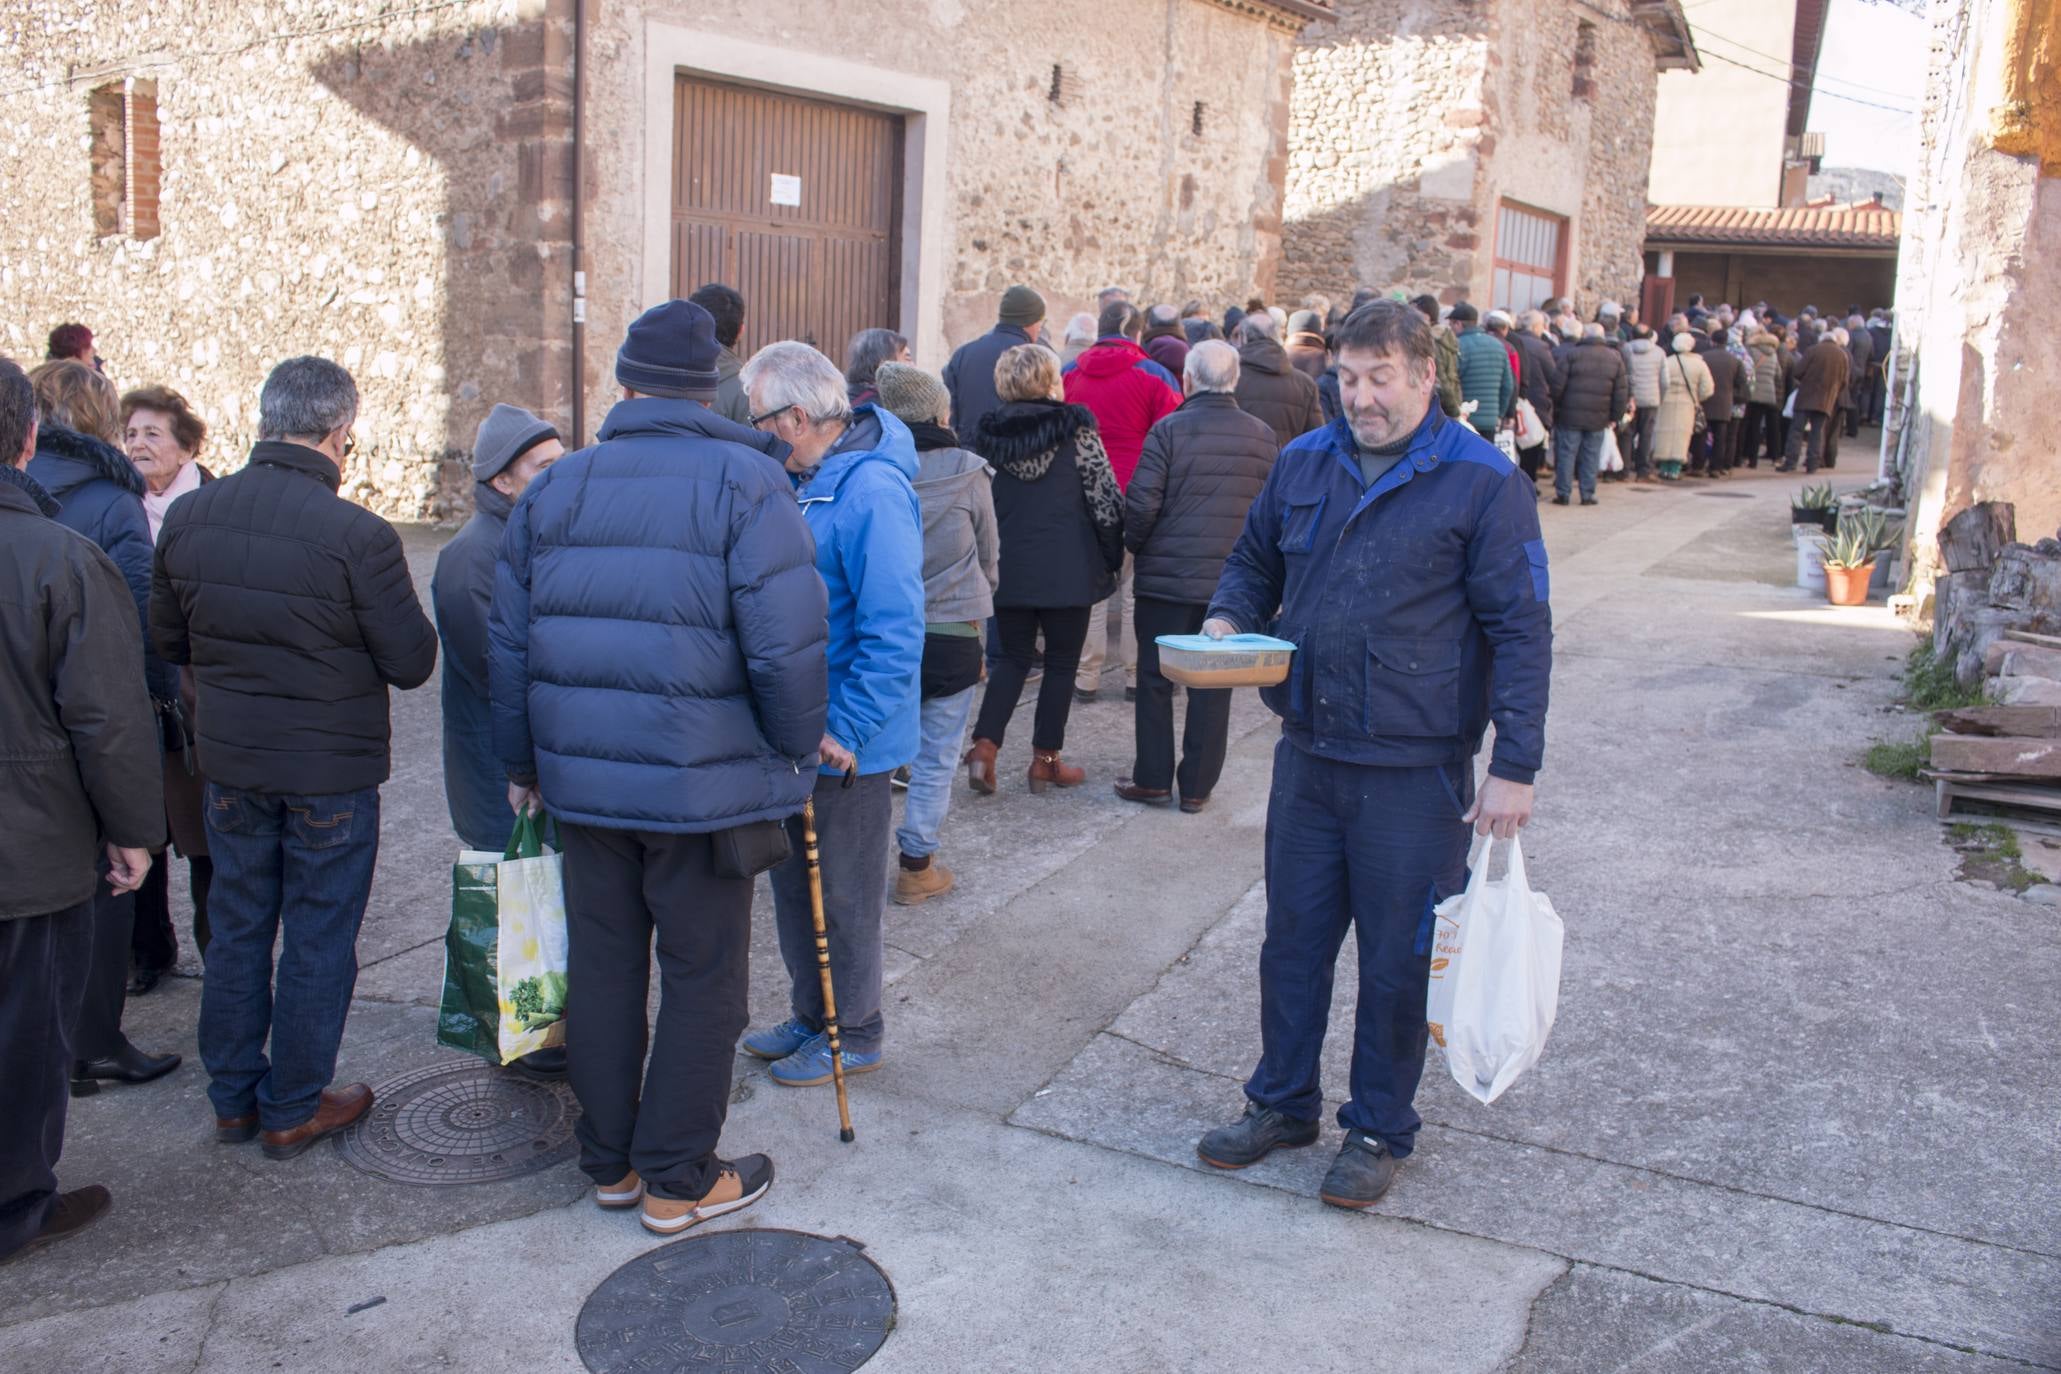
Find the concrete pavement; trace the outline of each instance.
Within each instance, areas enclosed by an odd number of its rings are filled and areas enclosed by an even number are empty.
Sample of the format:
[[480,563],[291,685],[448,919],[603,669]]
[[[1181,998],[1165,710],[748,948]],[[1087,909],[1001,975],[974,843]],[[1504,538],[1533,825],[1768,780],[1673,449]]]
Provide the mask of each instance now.
[[[1421,1148],[1375,1213],[1346,1215],[1313,1199],[1338,1136],[1232,1176],[1201,1168],[1191,1152],[1198,1131],[1234,1114],[1255,1052],[1261,844],[1273,723],[1250,692],[1239,694],[1230,764],[1214,805],[1199,817],[1126,806],[1107,787],[1129,762],[1129,715],[1114,690],[1076,712],[1068,755],[1090,769],[1088,788],[1033,798],[1021,789],[1025,741],[1006,748],[1000,797],[955,796],[944,847],[961,889],[920,909],[889,908],[889,1066],[853,1084],[857,1145],[839,1146],[828,1090],[784,1090],[744,1059],[725,1148],[772,1152],[781,1176],[765,1201],[726,1225],[787,1227],[861,1239],[898,1287],[898,1326],[871,1367],[886,1370],[1192,1370],[1238,1365],[1439,1371],[1744,1370],[1984,1371],[2061,1366],[2061,1078],[2052,1054],[2061,942],[2053,912],[1956,881],[1925,792],[1855,767],[1866,742],[1909,727],[1885,717],[1909,638],[1879,608],[1837,612],[1794,588],[1785,504],[1798,479],[1758,474],[1669,488],[1605,487],[1600,508],[1544,508],[1558,632],[1554,704],[1527,863],[1568,924],[1560,1017],[1544,1060],[1493,1107],[1479,1106],[1428,1065]],[[87,1235],[6,1267],[0,1291],[0,1368],[13,1371],[578,1368],[572,1324],[585,1295],[618,1264],[658,1243],[626,1216],[597,1213],[571,1166],[504,1183],[421,1190],[362,1176],[325,1147],[283,1166],[212,1143],[191,1036],[198,982],[184,977],[130,1007],[133,1039],[190,1055],[171,1079],[75,1102],[63,1179],[110,1183],[117,1210]],[[442,805],[434,687],[396,697],[397,764],[342,1074],[376,1083],[444,1057],[432,1040],[453,839]],[[752,994],[759,1022],[784,1015],[784,982],[762,893]],[[1344,1086],[1350,978],[1342,979],[1325,1082]],[[408,532],[421,583],[443,534]]]

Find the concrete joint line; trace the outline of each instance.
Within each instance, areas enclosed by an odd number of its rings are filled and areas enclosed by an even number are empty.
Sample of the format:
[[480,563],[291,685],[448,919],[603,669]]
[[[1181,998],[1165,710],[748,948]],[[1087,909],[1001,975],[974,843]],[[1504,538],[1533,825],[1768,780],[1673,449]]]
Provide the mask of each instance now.
[[223,1280],[216,1284],[204,1317],[200,1339],[196,1344],[193,1362],[186,1374],[196,1374],[205,1367],[206,1349],[217,1325],[220,1306],[231,1281]]

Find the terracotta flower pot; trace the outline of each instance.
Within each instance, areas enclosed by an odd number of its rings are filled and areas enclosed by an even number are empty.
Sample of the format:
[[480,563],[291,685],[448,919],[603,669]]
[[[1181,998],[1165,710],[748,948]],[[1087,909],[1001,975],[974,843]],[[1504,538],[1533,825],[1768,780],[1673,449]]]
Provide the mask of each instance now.
[[1828,603],[1837,606],[1858,606],[1866,603],[1875,562],[1871,559],[1868,563],[1855,567],[1837,567],[1827,564],[1824,568]]

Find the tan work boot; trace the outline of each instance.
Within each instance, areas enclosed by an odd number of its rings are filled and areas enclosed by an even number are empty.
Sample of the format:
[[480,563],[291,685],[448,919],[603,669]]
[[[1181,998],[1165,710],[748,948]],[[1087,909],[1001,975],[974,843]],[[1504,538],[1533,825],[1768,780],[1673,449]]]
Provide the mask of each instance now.
[[976,738],[964,757],[970,787],[978,794],[992,795],[997,791],[996,776],[996,761],[999,747],[994,741]]
[[701,1198],[692,1200],[663,1197],[646,1191],[641,1219],[644,1228],[660,1234],[676,1234],[706,1220],[740,1210],[758,1200],[769,1188],[774,1176],[772,1162],[764,1154],[752,1154],[733,1161],[718,1161],[718,1172],[713,1186]]
[[955,886],[955,877],[949,869],[933,858],[924,868],[915,870],[904,867],[898,872],[893,898],[895,904],[907,906],[916,905],[949,891]]
[[634,1206],[645,1197],[645,1187],[638,1173],[632,1168],[618,1183],[606,1186],[597,1185],[595,1195],[596,1204],[605,1209],[622,1209]]
[[1030,792],[1041,793],[1051,786],[1069,788],[1080,785],[1085,779],[1085,770],[1063,763],[1058,751],[1035,750],[1028,772],[1028,784]]

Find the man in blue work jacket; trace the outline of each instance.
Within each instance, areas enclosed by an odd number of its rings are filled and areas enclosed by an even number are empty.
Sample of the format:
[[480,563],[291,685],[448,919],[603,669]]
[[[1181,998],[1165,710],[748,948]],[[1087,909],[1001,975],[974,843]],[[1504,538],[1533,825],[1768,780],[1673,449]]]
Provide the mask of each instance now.
[[[1408,305],[1382,300],[1353,311],[1335,335],[1343,415],[1286,446],[1254,506],[1215,591],[1204,633],[1268,632],[1298,645],[1288,681],[1261,694],[1284,722],[1275,757],[1266,840],[1268,919],[1260,960],[1262,1052],[1240,1121],[1205,1134],[1197,1153],[1215,1167],[1244,1168],[1277,1148],[1316,1142],[1323,1097],[1318,1073],[1337,956],[1349,924],[1357,931],[1359,982],[1350,1096],[1338,1115],[1346,1140],[1320,1191],[1325,1203],[1363,1209],[1383,1195],[1422,1122],[1412,1106],[1427,1048],[1426,1000],[1435,904],[1464,887],[1470,828],[1510,838],[1528,821],[1542,752],[1551,658],[1547,563],[1532,485],[1495,447],[1435,405],[1435,345],[1429,325]],[[1491,719],[1498,729],[1487,780],[1476,796],[1472,762]]]

